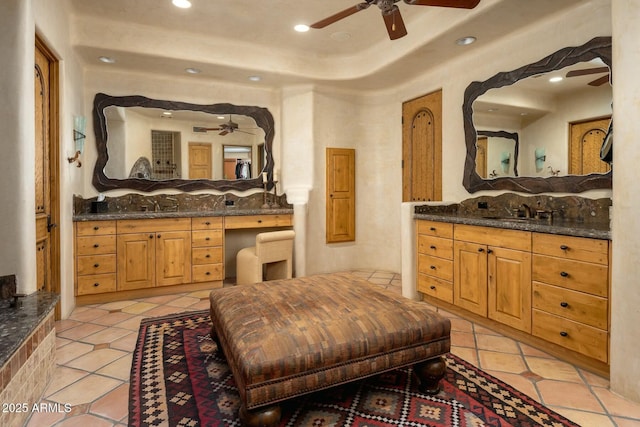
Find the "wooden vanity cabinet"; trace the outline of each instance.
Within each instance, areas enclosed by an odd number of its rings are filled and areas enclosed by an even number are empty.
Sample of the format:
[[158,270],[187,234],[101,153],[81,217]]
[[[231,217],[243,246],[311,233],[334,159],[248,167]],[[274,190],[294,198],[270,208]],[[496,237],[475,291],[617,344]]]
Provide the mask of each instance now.
[[75,231],[76,237],[75,241],[76,245],[76,295],[85,295],[116,291],[116,245],[115,232],[116,228],[115,221],[89,221],[76,224]]
[[534,335],[603,362],[608,362],[609,300],[609,254],[608,241],[584,238],[533,233],[533,331]]
[[418,291],[449,303],[453,303],[453,224],[422,220],[416,222],[417,233],[416,237],[417,245],[417,269],[418,273],[417,286]]
[[531,232],[456,224],[454,228],[454,304],[467,310],[525,332],[531,333]]
[[220,281],[224,280],[224,255],[223,244],[224,234],[222,217],[205,217],[201,218],[192,218],[192,281],[197,282]]
[[117,290],[126,290],[183,284],[191,282],[191,222],[189,218],[166,218],[168,219],[117,220]]

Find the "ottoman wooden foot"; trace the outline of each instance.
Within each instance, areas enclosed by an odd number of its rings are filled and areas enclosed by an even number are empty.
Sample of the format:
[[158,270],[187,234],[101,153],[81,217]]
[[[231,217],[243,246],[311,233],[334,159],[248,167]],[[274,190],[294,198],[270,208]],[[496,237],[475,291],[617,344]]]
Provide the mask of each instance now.
[[253,427],[274,427],[279,424],[281,417],[281,409],[279,405],[271,406],[248,411],[243,403],[239,410],[239,416],[242,426]]
[[414,371],[420,381],[420,385],[419,387],[420,391],[426,394],[433,395],[438,394],[440,390],[440,381],[444,376],[446,369],[446,363],[442,357],[437,357],[414,365]]

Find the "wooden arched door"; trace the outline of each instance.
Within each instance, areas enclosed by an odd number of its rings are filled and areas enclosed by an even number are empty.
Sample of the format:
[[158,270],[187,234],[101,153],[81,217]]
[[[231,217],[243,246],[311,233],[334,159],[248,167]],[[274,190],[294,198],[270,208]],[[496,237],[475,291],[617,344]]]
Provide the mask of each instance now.
[[600,159],[600,150],[608,129],[610,118],[605,118],[570,124],[570,146],[569,153],[570,157],[569,168],[569,174],[576,175],[584,175],[594,173],[607,173],[610,169],[610,165]]

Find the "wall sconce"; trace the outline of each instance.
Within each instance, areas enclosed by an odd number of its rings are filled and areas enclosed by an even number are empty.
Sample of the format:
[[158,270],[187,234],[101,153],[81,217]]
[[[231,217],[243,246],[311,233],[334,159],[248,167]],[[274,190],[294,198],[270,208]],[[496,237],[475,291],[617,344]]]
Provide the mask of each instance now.
[[507,152],[502,152],[501,155],[501,163],[502,171],[506,174],[509,170],[510,161],[511,157],[511,153]]
[[546,160],[545,148],[536,148],[535,151],[535,166],[536,172],[541,172],[543,168],[543,165]]
[[75,153],[74,157],[68,157],[67,159],[69,163],[77,162],[77,167],[81,167],[81,162],[79,157],[82,153],[84,148],[86,123],[86,118],[83,116],[74,116],[74,122],[73,133]]

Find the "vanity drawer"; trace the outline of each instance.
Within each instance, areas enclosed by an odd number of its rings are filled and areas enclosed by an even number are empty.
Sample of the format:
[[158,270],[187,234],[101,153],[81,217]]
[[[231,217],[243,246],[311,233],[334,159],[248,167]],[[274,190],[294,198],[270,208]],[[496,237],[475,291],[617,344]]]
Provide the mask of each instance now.
[[77,237],[76,241],[77,243],[77,255],[89,255],[108,254],[116,252],[116,238],[115,233],[111,235],[93,236]]
[[533,335],[575,351],[606,363],[608,360],[608,333],[600,329],[534,309],[532,321],[532,331]]
[[418,272],[424,274],[442,279],[448,281],[453,281],[453,261],[427,255],[419,254],[418,257]]
[[89,275],[109,273],[116,273],[116,254],[111,254],[109,255],[103,255],[81,256],[77,258],[77,273],[79,276],[84,275]]
[[293,225],[292,215],[250,215],[248,216],[227,216],[224,221],[225,229],[261,228],[272,227],[287,227]]
[[192,246],[194,247],[217,246],[221,246],[223,241],[223,230],[205,230],[201,231],[192,231]]
[[214,247],[201,247],[192,249],[192,264],[195,265],[202,264],[219,263],[223,263],[223,250],[221,246]]
[[110,234],[116,234],[116,221],[87,221],[85,222],[76,222],[76,236],[92,236]]
[[533,282],[533,308],[536,309],[595,327],[604,330],[608,330],[608,299],[549,285],[537,282]]
[[422,293],[439,299],[452,304],[453,302],[453,286],[452,282],[419,273],[418,276],[417,290]]
[[460,224],[456,224],[454,228],[454,239],[458,241],[465,241],[485,245],[505,248],[523,251],[531,251],[531,232],[478,226]]
[[192,266],[192,282],[202,282],[223,280],[224,276],[223,272],[224,270],[224,266],[222,263],[215,264],[196,265]]
[[532,275],[532,280],[554,285],[603,297],[608,297],[608,267],[604,265],[563,259],[541,255],[534,254],[533,258]]
[[434,237],[427,235],[418,234],[418,252],[422,254],[433,256],[446,259],[453,259],[453,239]]
[[144,219],[122,220],[117,221],[117,234],[134,233],[150,233],[174,231],[191,231],[191,218],[155,218],[153,219]]
[[202,230],[223,229],[223,217],[205,217],[199,218],[201,217],[195,218],[195,216],[192,220],[192,230]]
[[538,233],[533,233],[532,241],[533,243],[533,252],[535,253],[557,257],[606,265],[608,262],[608,241],[604,240],[576,237]]
[[416,225],[418,234],[428,235],[431,236],[451,239],[453,236],[453,224],[441,222],[425,220],[418,220]]
[[82,276],[78,277],[78,284],[77,295],[83,295],[103,293],[116,291],[116,273],[109,273],[107,274],[101,274],[86,276]]

